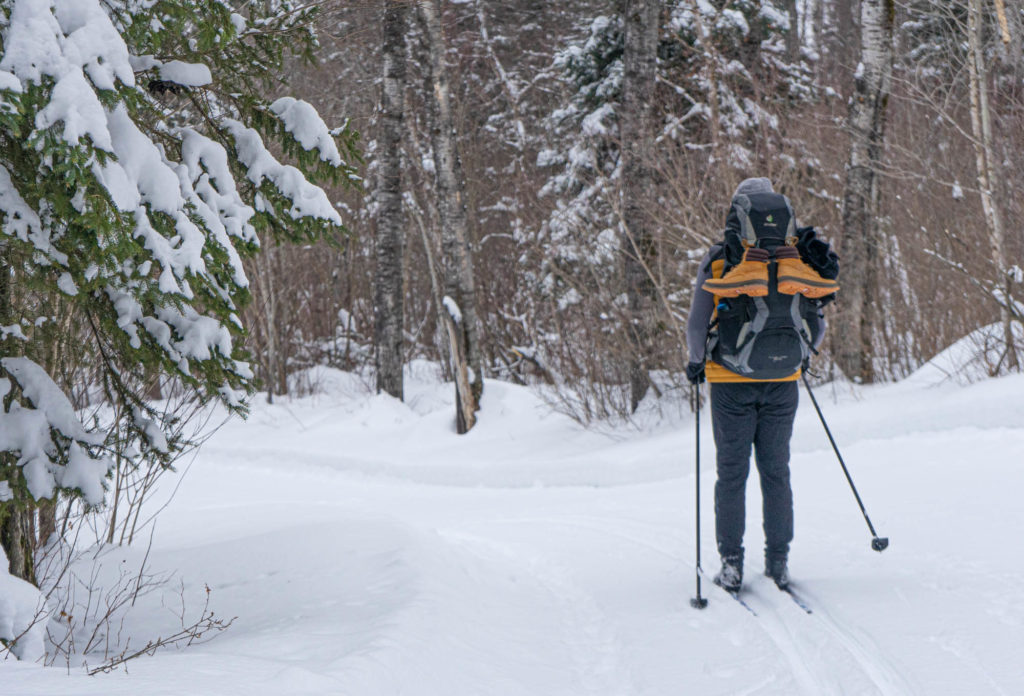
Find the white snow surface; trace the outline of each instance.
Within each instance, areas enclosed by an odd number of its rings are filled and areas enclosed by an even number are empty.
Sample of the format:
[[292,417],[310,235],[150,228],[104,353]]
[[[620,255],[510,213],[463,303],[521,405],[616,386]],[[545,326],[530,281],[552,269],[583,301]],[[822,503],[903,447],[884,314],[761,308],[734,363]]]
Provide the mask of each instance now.
[[[453,386],[438,383],[435,367],[417,362],[409,368],[405,403],[374,393],[356,376],[324,369],[311,376],[320,389],[316,396],[256,405],[248,421],[230,421],[202,449],[158,523],[149,557],[156,570],[179,570],[187,602],[201,605],[207,584],[218,616],[239,617],[228,631],[209,643],[132,661],[128,672],[95,677],[11,661],[0,663],[0,693],[24,696],[163,694],[516,696],[601,694],[942,695],[1024,693],[1020,646],[1024,622],[1024,558],[1016,546],[1022,523],[1020,483],[1024,480],[1024,374],[961,385],[932,369],[898,384],[863,388],[822,386],[816,392],[875,525],[892,543],[882,555],[869,549],[870,534],[805,392],[796,421],[792,463],[797,531],[789,563],[795,587],[814,609],[808,616],[761,575],[760,494],[755,480],[748,487],[746,597],[756,617],[704,579],[705,611],[694,610],[694,421],[690,415],[640,416],[639,427],[589,432],[550,410],[529,389],[489,380],[476,427],[465,437],[453,433]],[[714,455],[707,412],[701,415],[702,548],[708,576],[715,570],[713,522]],[[145,597],[124,627],[141,641],[175,628],[177,593]],[[163,495],[179,482],[168,477]]]

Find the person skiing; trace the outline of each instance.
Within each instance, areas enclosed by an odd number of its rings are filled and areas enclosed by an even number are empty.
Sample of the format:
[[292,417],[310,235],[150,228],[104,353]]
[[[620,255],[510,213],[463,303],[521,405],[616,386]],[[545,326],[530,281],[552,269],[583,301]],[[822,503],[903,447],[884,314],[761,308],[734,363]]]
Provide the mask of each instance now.
[[789,200],[776,192],[767,178],[750,178],[739,184],[732,200],[723,241],[711,247],[700,263],[687,328],[689,355],[687,375],[692,384],[709,381],[717,475],[715,490],[716,541],[722,564],[714,582],[732,593],[740,590],[743,577],[745,510],[745,492],[753,447],[762,494],[766,573],[782,590],[789,585],[788,554],[793,535],[793,500],[789,471],[790,443],[798,400],[797,379],[824,338],[825,324],[822,309],[837,292],[838,258],[810,227],[798,228]]

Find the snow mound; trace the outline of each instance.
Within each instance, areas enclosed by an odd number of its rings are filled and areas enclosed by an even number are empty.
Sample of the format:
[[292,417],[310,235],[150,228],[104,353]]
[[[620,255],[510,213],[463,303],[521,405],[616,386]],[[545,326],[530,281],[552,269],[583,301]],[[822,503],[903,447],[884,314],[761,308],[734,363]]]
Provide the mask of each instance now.
[[[1000,364],[1005,347],[1003,324],[995,323],[979,329],[962,338],[941,352],[907,378],[906,383],[923,386],[938,384],[949,381],[963,385],[986,379],[1006,367]],[[1024,326],[1014,324],[1014,340],[1019,353],[1024,349]]]
[[11,651],[21,660],[31,662],[36,661],[44,655],[44,637],[45,621],[38,621],[39,610],[43,603],[43,598],[38,589],[29,583],[8,574],[7,570],[9,562],[2,548],[0,548],[0,637],[6,644],[16,640]]

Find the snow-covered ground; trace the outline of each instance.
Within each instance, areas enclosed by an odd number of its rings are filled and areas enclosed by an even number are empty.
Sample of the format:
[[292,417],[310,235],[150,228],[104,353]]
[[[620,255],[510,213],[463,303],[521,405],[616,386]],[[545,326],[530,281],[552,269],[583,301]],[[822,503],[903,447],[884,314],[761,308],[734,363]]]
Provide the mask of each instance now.
[[[348,374],[324,372],[320,395],[270,406],[257,402],[248,422],[229,422],[203,449],[158,523],[150,558],[154,568],[180,571],[188,604],[201,605],[207,585],[217,614],[238,619],[213,642],[128,662],[129,672],[94,677],[14,662],[0,663],[0,693],[6,695],[281,695],[316,694],[448,696],[835,694],[1024,694],[1024,556],[1019,549],[1024,523],[1024,375],[957,386],[932,365],[904,383],[835,394],[827,385],[817,393],[876,527],[892,544],[883,555],[870,550],[868,529],[804,392],[797,421],[793,460],[797,532],[790,563],[795,586],[814,609],[808,616],[761,575],[760,504],[754,471],[749,485],[746,584],[755,616],[706,581],[707,610],[694,611],[694,423],[684,416],[609,435],[586,431],[546,408],[528,389],[489,381],[477,429],[462,438],[452,432],[451,386],[437,384],[428,365],[413,366],[406,404],[374,395]],[[704,566],[714,572],[713,513],[714,454],[705,413],[702,473]],[[146,597],[125,628],[148,638],[173,625],[174,594]]]

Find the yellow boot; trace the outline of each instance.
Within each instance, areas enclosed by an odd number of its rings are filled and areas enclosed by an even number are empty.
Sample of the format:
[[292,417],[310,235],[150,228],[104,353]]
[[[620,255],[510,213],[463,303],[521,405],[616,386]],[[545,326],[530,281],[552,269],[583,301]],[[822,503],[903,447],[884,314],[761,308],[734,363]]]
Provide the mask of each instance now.
[[775,251],[778,267],[778,292],[789,295],[800,294],[810,298],[819,298],[832,294],[839,290],[839,284],[834,280],[824,278],[806,263],[801,260],[798,250],[792,246],[780,246]]
[[721,278],[708,280],[703,284],[704,289],[719,297],[736,297],[740,295],[746,295],[754,297],[768,296],[768,262],[771,255],[765,250],[750,246],[745,252],[742,261]]

